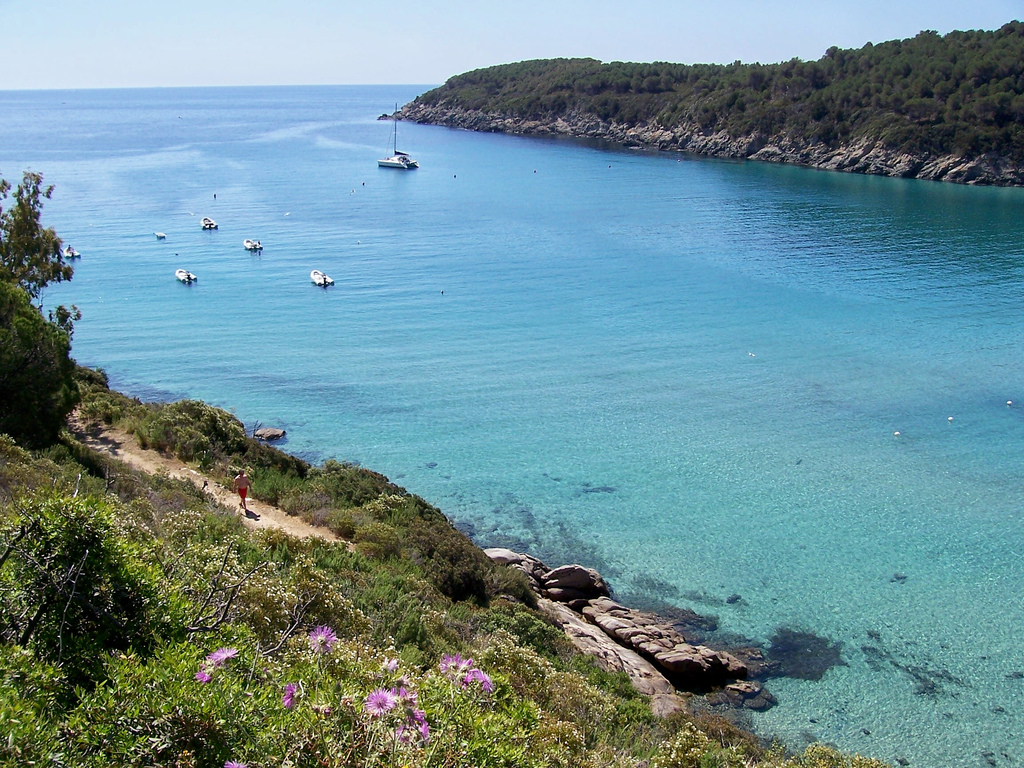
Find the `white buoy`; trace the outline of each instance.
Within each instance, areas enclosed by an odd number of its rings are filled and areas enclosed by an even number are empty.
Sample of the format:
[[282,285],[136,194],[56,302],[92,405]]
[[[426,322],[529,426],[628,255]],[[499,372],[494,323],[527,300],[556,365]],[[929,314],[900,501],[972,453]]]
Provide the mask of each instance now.
[[748,356],[752,357],[756,357],[756,355],[754,353],[750,352],[748,352]]
[[898,437],[902,434],[898,431],[896,431],[893,433],[894,437]]
[[947,421],[951,423],[953,422],[953,417],[951,416],[947,418]]
[[1009,400],[1005,402],[1007,406],[1012,406],[1012,400]]

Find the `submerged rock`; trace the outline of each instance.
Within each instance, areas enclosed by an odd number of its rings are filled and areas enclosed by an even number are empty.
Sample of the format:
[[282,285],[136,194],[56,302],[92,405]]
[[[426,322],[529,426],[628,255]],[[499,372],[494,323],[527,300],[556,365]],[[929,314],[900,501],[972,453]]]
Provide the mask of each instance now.
[[708,700],[712,705],[720,704],[757,711],[764,711],[778,703],[774,696],[757,681],[741,681],[730,684],[708,696]]
[[847,666],[841,655],[842,643],[811,633],[780,627],[771,638],[767,655],[772,664],[772,675],[815,681],[821,680],[825,673],[834,666]]

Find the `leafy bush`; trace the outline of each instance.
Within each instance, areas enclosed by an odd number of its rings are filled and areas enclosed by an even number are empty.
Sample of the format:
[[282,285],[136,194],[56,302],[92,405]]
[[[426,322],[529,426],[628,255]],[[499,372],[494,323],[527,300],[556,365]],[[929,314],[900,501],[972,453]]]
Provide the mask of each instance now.
[[44,318],[39,309],[32,305],[26,292],[15,285],[0,282],[0,432],[9,434],[30,447],[38,447],[54,442],[68,415],[78,400],[78,390],[74,375],[74,363],[69,356],[71,339],[66,332]]
[[31,648],[42,659],[61,666],[69,680],[77,684],[87,684],[101,678],[104,654],[111,650],[148,649],[155,640],[159,624],[158,569],[145,563],[134,548],[118,535],[108,507],[81,499],[53,495],[19,501],[0,529],[7,557],[0,572],[0,615],[4,616],[0,636],[7,642]]
[[380,558],[391,558],[396,557],[401,553],[402,543],[398,532],[393,526],[379,522],[371,522],[357,527],[353,536],[353,540],[358,543],[360,551],[371,557]]
[[143,447],[173,453],[188,462],[205,454],[221,457],[245,451],[247,446],[245,429],[241,422],[223,410],[214,408],[199,401],[182,400],[154,410],[136,426],[135,433]]

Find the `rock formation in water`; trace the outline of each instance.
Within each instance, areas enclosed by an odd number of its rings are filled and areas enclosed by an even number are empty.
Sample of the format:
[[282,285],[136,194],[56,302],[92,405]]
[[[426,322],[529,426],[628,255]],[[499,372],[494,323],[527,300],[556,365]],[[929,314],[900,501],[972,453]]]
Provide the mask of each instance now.
[[606,583],[597,571],[575,564],[549,569],[537,558],[502,548],[491,548],[484,551],[492,560],[523,571],[539,598],[539,609],[559,626],[578,650],[594,657],[603,670],[626,673],[637,690],[651,697],[653,710],[664,715],[686,707],[685,702],[675,691],[716,692],[712,702],[753,709],[767,709],[776,701],[756,680],[747,681],[749,665],[730,653],[691,643],[671,624],[651,613],[631,609],[612,600]]

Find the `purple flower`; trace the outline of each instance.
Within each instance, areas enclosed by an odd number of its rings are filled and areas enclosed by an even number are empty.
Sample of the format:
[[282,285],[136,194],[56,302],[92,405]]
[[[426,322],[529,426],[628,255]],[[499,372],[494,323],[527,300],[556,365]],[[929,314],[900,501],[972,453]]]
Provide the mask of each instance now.
[[195,674],[195,679],[202,683],[208,683],[212,680],[212,676],[208,673],[205,667],[203,667]]
[[309,635],[309,641],[311,649],[317,653],[322,653],[329,652],[334,644],[338,641],[338,637],[330,627],[326,625],[321,625],[313,629]]
[[399,663],[398,659],[388,659],[382,666],[384,670],[390,673],[394,673],[397,670]]
[[481,670],[473,668],[468,671],[465,675],[462,682],[462,687],[465,688],[475,682],[479,682],[483,690],[489,693],[494,691],[494,684],[489,676]]
[[391,691],[402,704],[410,705],[414,705],[417,703],[418,697],[417,693],[408,689],[404,686],[397,689],[391,689]]
[[404,725],[399,725],[395,731],[395,736],[398,741],[405,744],[409,744],[411,741],[411,731]]
[[395,708],[398,702],[398,697],[391,691],[382,689],[378,689],[370,693],[366,698],[364,704],[364,711],[373,717],[378,717]]
[[232,761],[228,761],[224,764],[224,768],[249,768],[246,764],[240,762]]
[[213,652],[206,657],[206,661],[213,665],[213,667],[218,668],[223,666],[231,659],[237,656],[238,652],[236,648],[228,648],[224,647]]
[[443,674],[451,671],[457,674],[464,671],[471,669],[473,665],[473,661],[471,658],[467,659],[463,659],[460,654],[449,655],[445,653],[439,665],[439,669]]
[[429,726],[425,720],[420,724],[418,729],[422,740],[424,744],[428,744],[430,737],[430,731]]
[[285,687],[284,693],[282,696],[282,704],[287,709],[291,709],[294,705],[294,701],[298,686],[296,683],[288,683]]
[[422,710],[414,709],[412,713],[410,718],[411,722],[417,725],[422,725],[426,723],[425,712]]

